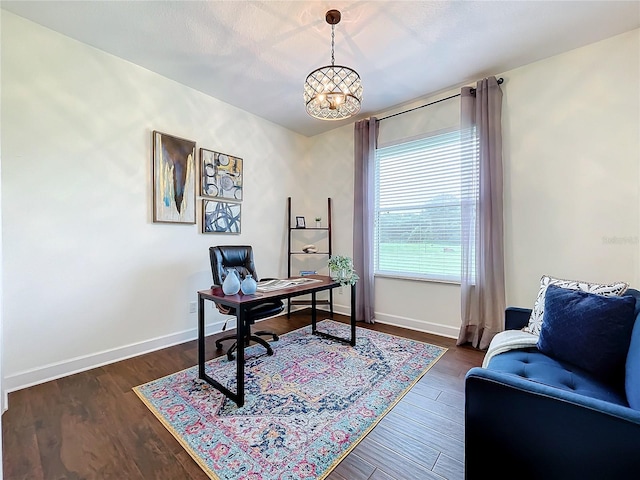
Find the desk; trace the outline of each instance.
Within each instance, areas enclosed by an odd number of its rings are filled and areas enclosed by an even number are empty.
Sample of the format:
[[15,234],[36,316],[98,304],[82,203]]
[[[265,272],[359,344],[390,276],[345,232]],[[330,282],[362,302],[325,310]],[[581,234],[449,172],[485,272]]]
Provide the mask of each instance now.
[[[270,292],[258,292],[252,295],[244,295],[240,292],[235,295],[224,295],[221,287],[216,287],[198,292],[198,356],[199,378],[207,382],[233,401],[240,407],[244,405],[244,354],[245,320],[247,308],[254,304],[261,303],[267,300],[283,299],[308,294],[312,295],[312,333],[316,335],[347,343],[354,347],[356,340],[355,300],[355,285],[351,285],[351,338],[347,339],[336,337],[332,335],[317,331],[316,324],[317,319],[316,304],[316,292],[333,289],[341,285],[328,276],[314,275],[304,278],[314,278],[320,281],[304,285],[294,286]],[[237,325],[237,333],[236,337],[238,344],[236,358],[236,365],[237,393],[233,392],[205,373],[205,325],[204,312],[205,300],[211,301],[221,305],[232,307],[236,309]]]

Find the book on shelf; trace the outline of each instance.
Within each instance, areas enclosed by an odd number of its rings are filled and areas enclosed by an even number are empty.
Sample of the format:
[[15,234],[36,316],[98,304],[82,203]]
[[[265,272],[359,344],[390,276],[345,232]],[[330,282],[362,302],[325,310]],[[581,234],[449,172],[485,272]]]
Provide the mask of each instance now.
[[289,279],[276,279],[258,282],[257,291],[262,292],[269,292],[286,288],[290,287],[303,285],[318,282],[322,281],[321,280],[310,278],[291,278]]

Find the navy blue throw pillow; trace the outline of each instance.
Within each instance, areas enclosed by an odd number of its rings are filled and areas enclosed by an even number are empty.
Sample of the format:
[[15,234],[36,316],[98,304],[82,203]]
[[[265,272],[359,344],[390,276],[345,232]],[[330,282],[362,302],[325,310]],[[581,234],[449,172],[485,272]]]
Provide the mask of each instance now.
[[605,381],[618,382],[624,378],[624,367],[635,319],[634,313],[635,299],[629,296],[606,296],[549,285],[545,298],[544,317],[537,346],[540,351],[559,360],[568,362],[588,371]]

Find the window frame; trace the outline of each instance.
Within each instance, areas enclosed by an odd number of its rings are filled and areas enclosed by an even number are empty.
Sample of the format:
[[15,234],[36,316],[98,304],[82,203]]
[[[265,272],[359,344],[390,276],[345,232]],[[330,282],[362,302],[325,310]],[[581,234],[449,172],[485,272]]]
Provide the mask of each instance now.
[[[373,267],[375,277],[452,284],[462,284],[462,263],[464,259],[462,249],[463,242],[462,235],[463,228],[460,222],[459,259],[457,263],[458,268],[455,274],[444,274],[445,266],[439,271],[424,271],[420,272],[384,269],[380,269],[380,225],[381,211],[389,212],[390,208],[380,209],[380,162],[379,151],[406,144],[421,142],[425,143],[424,147],[434,151],[441,144],[435,139],[456,133],[456,141],[448,142],[461,152],[466,148],[464,137],[465,133],[460,126],[456,126],[431,132],[423,135],[411,137],[377,146],[374,156],[374,197],[373,220]],[[473,197],[466,197],[461,193],[471,188],[477,188],[479,173],[478,157],[479,153],[478,139],[473,128],[473,143],[469,144],[472,153],[466,164],[462,164],[464,153],[460,153],[456,156],[458,167],[451,167],[447,172],[469,168],[475,171],[475,178],[472,177],[468,184],[459,186],[460,194],[456,204],[462,216],[462,207]],[[412,210],[405,206],[397,209],[407,212]],[[425,181],[430,180],[433,188],[435,176],[430,179],[425,178]],[[435,140],[432,144],[428,145],[429,140]],[[472,255],[475,255],[475,248],[472,248]],[[478,201],[476,189],[476,206]],[[410,245],[407,241],[404,245]],[[471,267],[475,267],[474,261]],[[424,207],[420,210],[424,212]]]

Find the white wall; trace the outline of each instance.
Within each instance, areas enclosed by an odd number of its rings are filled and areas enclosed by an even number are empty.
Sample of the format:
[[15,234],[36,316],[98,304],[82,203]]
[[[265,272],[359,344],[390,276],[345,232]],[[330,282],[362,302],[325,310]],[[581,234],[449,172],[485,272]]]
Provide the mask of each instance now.
[[[3,440],[2,415],[8,407],[8,395],[5,390],[4,383],[4,372],[3,365],[4,361],[3,320],[3,314],[1,306],[4,304],[3,299],[3,294],[2,275],[0,275],[0,405],[0,458],[2,458],[3,444]],[[0,215],[2,211],[2,177],[1,173],[2,167],[2,139],[0,134]],[[3,252],[2,241],[2,223],[0,220],[0,273],[2,270],[2,256]],[[0,463],[0,480],[3,478],[3,467]],[[0,63],[0,88],[1,90],[2,71]],[[2,120],[0,117],[0,133],[2,130]],[[0,24],[0,37],[1,35],[1,22]],[[0,9],[0,21],[2,16]]]
[[[188,303],[196,300],[196,291],[211,285],[207,248],[218,243],[253,243],[261,276],[286,274],[286,196],[294,197],[294,215],[325,216],[326,197],[334,201],[334,253],[349,254],[352,250],[353,172],[353,125],[308,139],[129,63],[4,12],[2,16],[2,221],[4,301],[3,305],[6,388],[12,389],[195,337],[196,315],[188,313]],[[504,112],[505,210],[508,304],[532,304],[542,273],[594,281],[625,280],[640,287],[638,231],[640,218],[639,61],[639,30],[508,72],[496,72],[504,77]],[[151,219],[151,130],[157,130],[197,141],[197,145],[245,158],[245,192],[241,236],[202,235],[198,226],[152,224]],[[376,314],[379,320],[455,337],[460,323],[458,285],[377,279]],[[222,318],[209,309],[206,316],[212,330]],[[337,309],[347,311],[348,296],[336,296]],[[445,91],[414,104],[447,96]]]
[[[353,134],[353,125],[347,125],[324,134],[314,136],[310,138],[310,148],[308,174],[311,180],[306,185],[305,195],[308,200],[307,208],[311,216],[324,204],[329,196],[332,200],[333,211],[332,220],[332,233],[333,241],[332,250],[334,255],[352,255],[353,221],[353,193],[354,177],[353,154],[354,143]],[[349,288],[342,287],[334,290],[334,308],[336,312],[348,314],[350,310],[350,301]],[[309,260],[326,264],[325,259],[313,258]]]
[[[132,64],[8,13],[2,12],[2,219],[5,343],[4,373],[8,390],[195,337],[196,314],[189,314],[189,302],[196,301],[196,291],[212,285],[207,247],[221,243],[254,244],[258,271],[262,276],[286,274],[286,196],[303,197],[304,185],[300,179],[307,161],[308,139]],[[244,158],[244,193],[241,235],[200,234],[201,210],[198,201],[198,225],[153,224],[151,202],[151,132],[156,130],[196,141],[197,146],[232,154]],[[213,330],[222,317],[208,307],[207,320]]]
[[505,212],[507,279],[507,298],[512,304],[531,305],[536,295],[540,276],[547,274],[565,278],[607,282],[621,280],[630,282],[636,288],[640,287],[639,251],[640,95],[640,30],[636,30],[570,52],[505,73],[504,99]]
[[[640,29],[507,72],[495,72],[505,79],[503,86],[503,151],[505,175],[505,227],[507,304],[531,307],[537,294],[540,276],[547,274],[560,277],[604,282],[624,280],[640,288],[639,254],[640,184]],[[376,278],[376,312],[377,320],[457,338],[460,321],[459,285],[383,278]],[[313,138],[310,155],[316,178],[322,179],[311,187],[318,198],[325,191],[334,192],[343,209],[337,210],[337,225],[350,231],[352,215],[353,126],[346,126]],[[407,108],[443,98],[455,92],[448,91],[411,103]],[[347,254],[351,247],[351,236],[345,235],[337,246]],[[442,104],[424,109],[420,114],[441,115]],[[382,117],[399,109],[377,114]]]

